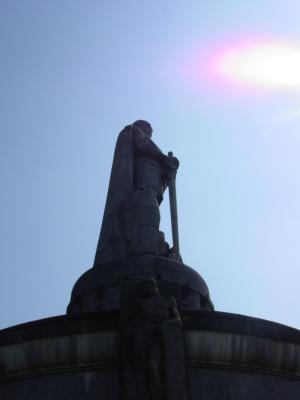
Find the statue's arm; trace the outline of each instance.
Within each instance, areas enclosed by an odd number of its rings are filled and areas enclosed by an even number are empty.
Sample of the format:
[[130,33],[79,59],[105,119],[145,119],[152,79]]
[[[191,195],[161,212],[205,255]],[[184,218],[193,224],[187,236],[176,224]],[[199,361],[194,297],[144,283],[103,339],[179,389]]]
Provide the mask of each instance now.
[[164,163],[167,157],[151,139],[151,138],[144,133],[141,129],[134,127],[133,129],[134,151],[139,154],[142,155],[150,156],[150,157],[155,159],[159,162]]
[[136,154],[143,155],[154,159],[160,163],[163,167],[166,172],[169,181],[172,176],[176,175],[177,170],[179,166],[179,162],[177,158],[172,156],[172,157],[165,155],[159,148],[151,139],[150,137],[145,134],[142,130],[136,127],[133,127],[133,132],[134,150]]

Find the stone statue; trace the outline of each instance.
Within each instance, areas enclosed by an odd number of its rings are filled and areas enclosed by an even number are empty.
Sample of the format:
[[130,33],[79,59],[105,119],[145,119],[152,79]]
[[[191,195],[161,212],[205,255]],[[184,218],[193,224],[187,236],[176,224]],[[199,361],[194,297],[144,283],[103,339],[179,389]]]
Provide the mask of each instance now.
[[[177,393],[178,397],[168,396],[168,388],[166,371],[176,366],[180,375],[186,366],[176,364],[176,358],[179,351],[183,348],[182,343],[178,343],[178,335],[171,334],[177,329],[181,330],[182,325],[175,298],[172,296],[165,296],[160,293],[155,279],[148,279],[140,282],[140,294],[133,306],[131,315],[128,319],[124,335],[125,337],[125,342],[123,346],[126,350],[125,359],[127,364],[123,368],[127,373],[124,378],[125,384],[125,398],[129,400],[139,399],[150,400],[182,399],[182,384]],[[170,350],[170,343],[172,343],[172,349]]]
[[163,199],[164,192],[169,183],[174,181],[179,164],[178,158],[163,153],[152,140],[152,129],[149,123],[141,119],[130,125],[125,127],[119,135],[116,145],[108,192],[100,236],[95,258],[95,266],[103,260],[118,257],[126,257],[131,255],[148,254],[167,256],[172,256],[172,252],[165,240],[163,232],[159,232],[160,217],[159,206]]
[[[123,307],[121,288],[120,283],[127,280],[137,281],[150,276],[154,277],[161,283],[160,287],[164,291],[164,283],[178,284],[180,295],[173,294],[180,304],[187,308],[201,309],[213,309],[206,284],[202,277],[183,264],[180,256],[177,214],[176,187],[176,179],[179,162],[170,151],[167,155],[162,152],[152,140],[152,127],[147,121],[138,120],[122,130],[117,139],[101,229],[93,267],[82,275],[74,286],[68,310],[69,314],[87,311],[111,310]],[[160,231],[160,206],[167,188],[169,192],[170,209],[172,229],[172,248],[165,240],[164,233]]]

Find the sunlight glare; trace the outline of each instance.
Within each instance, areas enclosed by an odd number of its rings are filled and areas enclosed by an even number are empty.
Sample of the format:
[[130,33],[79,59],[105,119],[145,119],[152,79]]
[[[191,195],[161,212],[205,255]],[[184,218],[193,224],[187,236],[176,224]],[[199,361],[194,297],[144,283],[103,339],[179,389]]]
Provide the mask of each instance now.
[[280,43],[260,43],[225,51],[219,61],[218,70],[220,75],[224,78],[241,83],[252,84],[259,86],[278,88],[300,89],[300,47],[288,44]]

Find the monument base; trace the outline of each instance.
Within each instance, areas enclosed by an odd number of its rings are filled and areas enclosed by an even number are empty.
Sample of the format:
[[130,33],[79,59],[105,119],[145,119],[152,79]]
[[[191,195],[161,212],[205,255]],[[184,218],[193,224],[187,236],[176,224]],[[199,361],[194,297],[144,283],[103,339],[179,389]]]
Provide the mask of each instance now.
[[161,288],[167,284],[179,287],[181,303],[177,305],[183,309],[213,310],[214,308],[209,296],[208,288],[204,280],[196,271],[180,262],[171,258],[147,255],[142,255],[123,259],[114,259],[107,261],[95,266],[83,274],[74,285],[72,292],[71,299],[67,312],[70,313],[77,313],[89,311],[93,311],[112,310],[120,308],[120,295],[122,282],[133,280],[141,280],[152,278],[156,280]]
[[[16,326],[0,331],[0,400],[60,400],[64,399],[115,400],[123,400],[123,388],[120,382],[122,364],[120,360],[120,320],[118,312],[103,312],[50,318]],[[184,311],[183,316],[188,398],[195,400],[295,400],[300,398],[300,331],[272,322],[229,313],[196,311]]]

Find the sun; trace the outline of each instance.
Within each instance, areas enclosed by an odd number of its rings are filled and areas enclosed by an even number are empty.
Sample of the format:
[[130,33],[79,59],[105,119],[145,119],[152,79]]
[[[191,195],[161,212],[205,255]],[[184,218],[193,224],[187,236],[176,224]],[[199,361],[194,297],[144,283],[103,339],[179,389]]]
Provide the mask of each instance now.
[[217,68],[220,75],[225,79],[245,84],[259,86],[274,88],[281,88],[300,89],[300,46],[285,43],[275,42],[267,42],[265,43],[254,43],[240,46],[237,48],[225,50],[219,60]]

